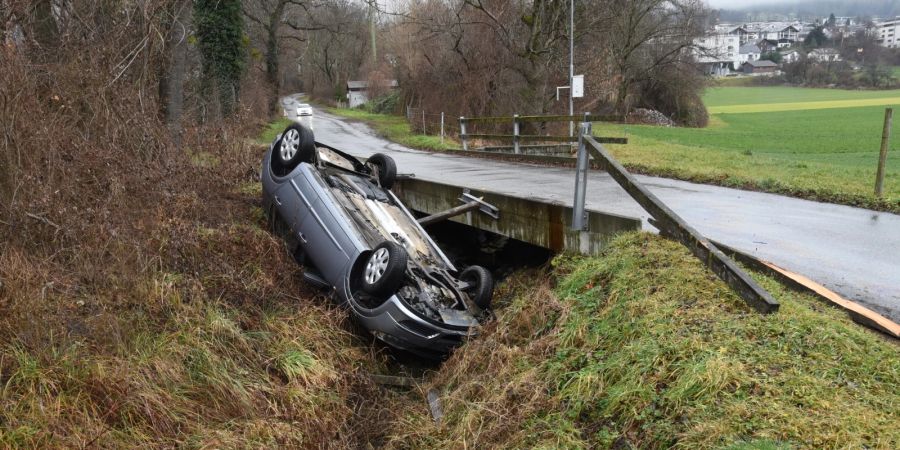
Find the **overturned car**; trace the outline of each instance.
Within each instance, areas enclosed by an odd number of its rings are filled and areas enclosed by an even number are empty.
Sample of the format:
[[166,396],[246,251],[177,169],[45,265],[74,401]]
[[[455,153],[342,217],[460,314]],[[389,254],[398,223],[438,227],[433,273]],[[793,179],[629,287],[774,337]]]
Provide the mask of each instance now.
[[396,165],[388,155],[376,154],[363,162],[350,155],[315,141],[312,132],[301,124],[293,124],[277,137],[264,157],[261,174],[264,205],[273,231],[284,238],[289,250],[305,268],[304,276],[307,281],[332,291],[335,298],[349,309],[354,317],[378,338],[392,346],[422,354],[444,354],[459,344],[488,316],[493,289],[491,273],[481,266],[469,266],[460,273],[391,190],[397,175]]

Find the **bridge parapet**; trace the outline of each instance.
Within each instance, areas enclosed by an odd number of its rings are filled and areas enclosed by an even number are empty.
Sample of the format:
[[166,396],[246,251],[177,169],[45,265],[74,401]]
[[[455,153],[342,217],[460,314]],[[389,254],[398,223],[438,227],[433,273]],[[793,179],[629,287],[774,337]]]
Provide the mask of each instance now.
[[[558,203],[515,197],[485,190],[469,189],[469,193],[498,208],[499,220],[475,211],[448,219],[550,249],[557,252],[574,252],[589,255],[598,254],[613,236],[621,232],[641,229],[641,219],[590,210],[587,211],[587,226],[585,231],[571,229],[572,208]],[[411,178],[406,178],[397,181],[392,189],[408,208],[421,213],[432,214],[447,210],[460,205],[457,200],[464,191],[463,187]]]

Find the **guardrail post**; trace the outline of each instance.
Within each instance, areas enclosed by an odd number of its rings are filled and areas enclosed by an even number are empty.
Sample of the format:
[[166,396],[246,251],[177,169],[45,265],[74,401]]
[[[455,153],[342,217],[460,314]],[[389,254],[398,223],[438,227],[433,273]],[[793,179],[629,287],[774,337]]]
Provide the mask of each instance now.
[[466,120],[464,116],[460,116],[459,120],[460,128],[460,136],[462,144],[463,151],[468,151],[467,139],[466,132]]
[[576,168],[575,195],[573,206],[572,230],[579,231],[587,231],[588,227],[588,222],[585,210],[587,177],[589,166],[589,158],[588,151],[586,147],[585,136],[591,135],[591,122],[587,121],[589,116],[585,115],[585,121],[581,123],[578,139],[578,148]]
[[520,151],[520,145],[519,140],[520,130],[519,115],[514,113],[513,120],[513,137],[514,153],[519,155]]
[[883,129],[879,158],[876,175],[875,191],[874,193],[876,197],[883,197],[883,187],[885,168],[887,155],[891,133],[892,124],[893,108],[886,108]]

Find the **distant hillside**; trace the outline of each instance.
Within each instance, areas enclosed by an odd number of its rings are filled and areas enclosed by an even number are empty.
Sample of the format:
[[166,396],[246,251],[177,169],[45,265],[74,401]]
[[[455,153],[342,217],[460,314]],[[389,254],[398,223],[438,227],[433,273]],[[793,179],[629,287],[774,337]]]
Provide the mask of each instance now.
[[796,2],[775,2],[738,8],[722,9],[719,14],[722,21],[741,21],[795,19],[810,19],[823,17],[833,13],[837,16],[858,17],[892,17],[900,15],[900,0],[808,0]]

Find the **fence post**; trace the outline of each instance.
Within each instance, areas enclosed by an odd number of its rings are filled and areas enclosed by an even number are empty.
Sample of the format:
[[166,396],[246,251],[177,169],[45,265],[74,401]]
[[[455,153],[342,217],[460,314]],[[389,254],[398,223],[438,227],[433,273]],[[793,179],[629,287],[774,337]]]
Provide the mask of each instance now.
[[589,158],[586,146],[585,136],[591,134],[591,122],[587,121],[589,116],[585,115],[585,121],[581,123],[578,139],[578,148],[576,168],[575,194],[573,206],[572,231],[586,231],[588,227],[588,223],[585,210],[587,177],[589,166]]
[[427,135],[427,131],[425,119],[425,111],[423,107],[422,112],[422,118],[423,130],[423,134]]
[[883,129],[880,151],[876,175],[875,189],[874,193],[876,197],[882,197],[883,193],[883,189],[884,175],[887,155],[891,133],[893,109],[891,108],[886,108]]
[[441,143],[443,146],[444,142],[444,113],[442,110],[441,115],[440,131],[441,135]]
[[520,131],[519,115],[514,113],[513,120],[513,137],[514,153],[519,155],[520,151],[520,144],[519,139]]
[[463,151],[468,151],[467,139],[466,132],[466,121],[464,116],[460,116],[459,120],[460,126],[460,136],[462,144]]

